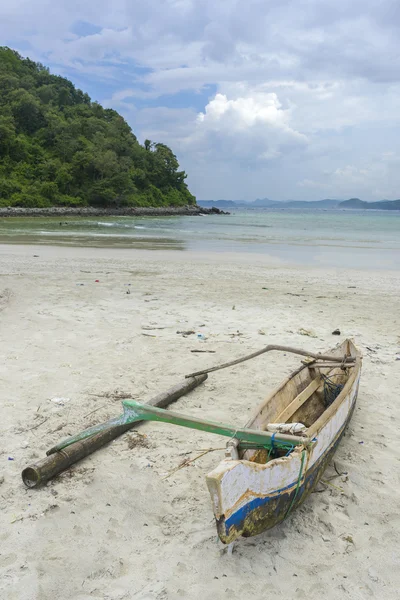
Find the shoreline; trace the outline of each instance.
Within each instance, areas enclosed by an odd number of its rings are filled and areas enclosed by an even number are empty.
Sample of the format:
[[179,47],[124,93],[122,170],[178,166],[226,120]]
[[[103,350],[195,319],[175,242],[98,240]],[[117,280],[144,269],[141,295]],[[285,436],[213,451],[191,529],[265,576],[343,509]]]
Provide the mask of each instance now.
[[104,208],[86,207],[59,207],[39,208],[17,207],[0,207],[0,218],[5,217],[49,217],[80,216],[84,217],[99,216],[181,216],[194,216],[202,214],[230,214],[215,207],[209,208],[203,208],[197,205],[193,206],[187,205],[179,207],[170,206],[162,207],[125,207],[121,208],[113,207]]

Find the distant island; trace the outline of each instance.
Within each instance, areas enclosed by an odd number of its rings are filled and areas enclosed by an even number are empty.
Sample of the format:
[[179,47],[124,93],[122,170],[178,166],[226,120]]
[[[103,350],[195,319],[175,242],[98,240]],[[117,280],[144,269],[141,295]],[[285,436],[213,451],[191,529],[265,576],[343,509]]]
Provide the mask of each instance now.
[[149,207],[196,207],[196,200],[185,183],[186,173],[181,171],[176,157],[167,145],[146,140],[142,146],[122,116],[112,109],[106,109],[72,84],[68,79],[50,74],[46,67],[29,59],[6,47],[0,47],[0,207],[29,207],[33,208],[76,207],[116,208]]
[[391,201],[385,200],[374,202],[369,202],[363,201],[357,198],[353,198],[342,202],[339,205],[340,208],[357,209],[363,209],[386,210],[400,210],[400,199]]
[[274,201],[266,198],[248,202],[243,201],[221,200],[210,201],[208,200],[197,200],[197,205],[207,208],[214,206],[221,209],[236,208],[275,208],[279,209],[294,208],[343,209],[363,209],[386,210],[400,210],[400,199],[391,201],[385,200],[374,202],[369,202],[363,201],[357,198],[353,198],[348,200],[326,199],[314,201],[296,201],[292,200],[284,201]]

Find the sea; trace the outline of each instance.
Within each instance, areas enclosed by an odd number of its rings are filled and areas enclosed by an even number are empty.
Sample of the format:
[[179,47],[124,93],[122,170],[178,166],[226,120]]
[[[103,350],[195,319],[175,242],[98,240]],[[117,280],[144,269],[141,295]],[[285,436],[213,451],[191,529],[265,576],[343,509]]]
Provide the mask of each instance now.
[[375,269],[400,269],[400,211],[305,209],[233,209],[230,215],[151,217],[118,217],[86,218],[70,217],[0,218],[0,244],[38,244],[72,246],[107,247],[187,252],[238,253],[251,253],[265,256],[278,263],[282,264]]

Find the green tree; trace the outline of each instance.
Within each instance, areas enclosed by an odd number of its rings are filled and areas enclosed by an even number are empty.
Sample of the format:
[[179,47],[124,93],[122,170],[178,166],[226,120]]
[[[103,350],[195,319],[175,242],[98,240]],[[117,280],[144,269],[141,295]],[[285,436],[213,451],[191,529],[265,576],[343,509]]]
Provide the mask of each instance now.
[[6,47],[0,47],[0,205],[29,206],[50,206],[56,204],[132,205],[151,206],[192,204],[196,201],[185,184],[186,174],[180,170],[177,158],[167,145],[146,140],[142,146],[124,119],[114,109],[105,109],[65,78],[51,74],[46,67],[29,59]]
[[0,156],[8,156],[9,154],[10,147],[14,139],[16,134],[14,120],[12,117],[4,116],[0,116]]
[[33,133],[45,125],[45,121],[41,106],[40,101],[27,91],[21,88],[13,91],[9,94],[9,96],[11,103],[11,108],[15,121],[17,131],[31,134]]

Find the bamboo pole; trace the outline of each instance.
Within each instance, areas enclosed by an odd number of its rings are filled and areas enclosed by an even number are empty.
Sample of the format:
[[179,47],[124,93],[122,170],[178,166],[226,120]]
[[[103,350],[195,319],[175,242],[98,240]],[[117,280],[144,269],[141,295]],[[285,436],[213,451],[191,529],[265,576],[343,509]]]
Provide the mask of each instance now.
[[[83,458],[89,455],[130,429],[136,427],[139,423],[128,423],[117,426],[112,426],[114,419],[103,424],[104,430],[86,439],[74,443],[58,451],[53,452],[49,451],[50,455],[38,462],[25,468],[22,472],[22,478],[25,485],[30,488],[36,487],[44,483]],[[149,401],[150,406],[165,407],[187,393],[191,391],[207,379],[207,375],[192,378],[189,381],[186,379],[162,394],[158,395]]]
[[266,430],[253,429],[249,428],[238,428],[234,426],[225,424],[187,415],[179,412],[166,410],[133,401],[123,401],[124,413],[123,417],[125,422],[136,422],[140,420],[145,420],[163,422],[186,427],[245,441],[245,442],[258,444],[262,447],[267,446],[272,447],[274,442],[292,445],[308,445],[312,442],[308,437],[298,436],[278,432],[274,433]]
[[268,345],[262,349],[240,358],[223,364],[186,375],[186,378],[189,378],[212,372],[238,364],[256,357],[264,353],[274,350],[296,354],[321,360],[331,361],[337,363],[341,363],[350,364],[354,363],[355,358],[346,356],[339,356],[324,354],[319,354],[287,346],[277,345]]

